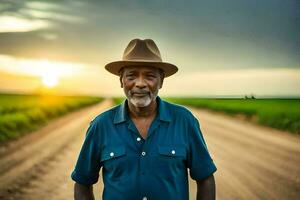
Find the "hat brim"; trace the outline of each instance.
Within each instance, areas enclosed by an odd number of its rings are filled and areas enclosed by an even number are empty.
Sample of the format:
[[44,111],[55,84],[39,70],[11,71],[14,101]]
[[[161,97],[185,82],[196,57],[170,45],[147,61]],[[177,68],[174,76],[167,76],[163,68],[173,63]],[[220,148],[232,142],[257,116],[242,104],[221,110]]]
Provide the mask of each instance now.
[[166,78],[167,77],[170,76],[174,74],[178,71],[178,68],[174,65],[169,63],[163,62],[158,62],[140,61],[114,61],[116,62],[107,63],[109,64],[105,65],[105,69],[111,73],[116,75],[118,76],[120,75],[120,71],[123,67],[136,66],[142,65],[143,66],[147,66],[159,68],[163,70]]

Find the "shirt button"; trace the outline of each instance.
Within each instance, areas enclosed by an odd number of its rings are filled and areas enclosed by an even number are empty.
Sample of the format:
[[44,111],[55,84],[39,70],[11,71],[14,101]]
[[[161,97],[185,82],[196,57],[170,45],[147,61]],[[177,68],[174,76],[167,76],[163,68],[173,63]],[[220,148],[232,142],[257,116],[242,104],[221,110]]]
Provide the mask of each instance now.
[[140,139],[142,138],[138,137],[136,139],[138,142],[142,140]]
[[174,156],[175,154],[175,150],[172,150],[171,152]]
[[114,153],[112,151],[110,154],[110,157],[113,157],[114,155]]
[[143,199],[141,200],[147,200],[147,197],[143,197]]
[[143,151],[142,154],[142,156],[145,156],[146,154],[147,153]]

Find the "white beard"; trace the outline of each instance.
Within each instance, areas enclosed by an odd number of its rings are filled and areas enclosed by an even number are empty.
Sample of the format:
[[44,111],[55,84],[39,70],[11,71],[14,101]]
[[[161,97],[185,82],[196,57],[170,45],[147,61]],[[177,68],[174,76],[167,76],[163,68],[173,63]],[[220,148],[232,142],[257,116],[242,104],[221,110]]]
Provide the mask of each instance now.
[[144,107],[149,106],[152,101],[155,100],[158,94],[158,90],[157,93],[150,93],[150,95],[148,95],[141,97],[133,96],[130,91],[128,95],[126,95],[128,100],[132,104],[136,107]]
[[141,98],[139,97],[135,97],[129,98],[129,101],[136,107],[145,107],[149,105],[150,105],[151,101],[152,101],[150,97],[150,96],[147,95],[147,96]]

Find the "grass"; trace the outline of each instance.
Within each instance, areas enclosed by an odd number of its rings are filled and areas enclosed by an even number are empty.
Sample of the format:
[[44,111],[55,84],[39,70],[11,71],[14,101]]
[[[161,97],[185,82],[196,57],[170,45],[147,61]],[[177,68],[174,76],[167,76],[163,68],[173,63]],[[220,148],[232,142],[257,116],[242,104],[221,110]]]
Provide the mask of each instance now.
[[125,99],[125,97],[116,97],[114,98],[113,99],[114,103],[117,105],[122,103]]
[[294,133],[300,133],[300,99],[211,99],[189,98],[167,98],[165,99],[171,102],[195,107],[206,108],[211,109],[217,111],[221,111],[231,115],[242,114],[247,118],[253,120],[257,123],[279,129],[287,131]]
[[[205,108],[210,109],[215,111],[224,112],[230,115],[243,115],[248,119],[262,125],[267,126],[286,131],[299,134],[300,132],[300,99],[216,99],[208,98],[210,99],[200,98],[163,98],[166,100],[178,104],[195,107],[201,108]],[[116,97],[113,101],[117,104],[121,103],[125,99],[120,97]]]
[[49,96],[29,95],[7,94],[0,94],[0,142],[2,142],[18,138],[30,132],[39,128],[51,120],[58,117],[75,110],[80,108],[94,104],[99,102],[103,99],[98,97],[74,96]]

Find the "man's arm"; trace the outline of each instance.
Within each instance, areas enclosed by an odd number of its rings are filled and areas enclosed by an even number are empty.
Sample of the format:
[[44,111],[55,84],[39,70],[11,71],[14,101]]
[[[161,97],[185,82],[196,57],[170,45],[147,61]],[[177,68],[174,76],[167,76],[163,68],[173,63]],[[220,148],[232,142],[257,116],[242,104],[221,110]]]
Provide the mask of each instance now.
[[197,198],[195,199],[200,200],[215,200],[215,183],[214,176],[212,175],[207,178],[203,180],[197,180]]
[[74,199],[77,200],[95,200],[93,192],[93,185],[84,185],[77,183],[75,183],[74,188]]

